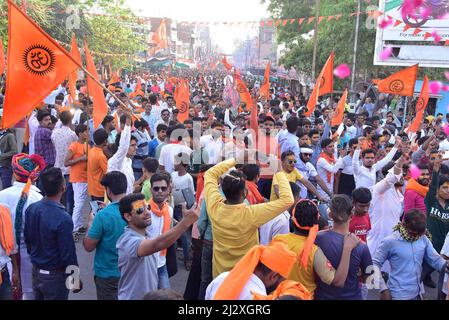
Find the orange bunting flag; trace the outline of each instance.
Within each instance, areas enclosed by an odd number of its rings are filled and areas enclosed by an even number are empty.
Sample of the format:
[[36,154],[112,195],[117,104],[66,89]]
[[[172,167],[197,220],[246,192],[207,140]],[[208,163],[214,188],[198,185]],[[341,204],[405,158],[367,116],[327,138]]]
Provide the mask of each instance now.
[[8,29],[8,50],[6,88],[2,125],[5,130],[21,120],[36,106],[41,102],[76,69],[82,67],[71,57],[69,53],[44,31],[10,0],[8,6]]
[[269,91],[270,87],[270,70],[271,66],[269,61],[268,64],[267,64],[262,85],[260,89],[260,96],[262,97],[266,97],[268,100],[270,93]]
[[[103,88],[89,76],[87,79],[88,94],[92,97],[93,101],[93,112],[94,128],[98,128],[101,123],[108,112],[108,108],[105,97],[103,92]],[[98,80],[99,78],[93,59],[89,51],[86,40],[83,46],[85,46],[86,66],[87,71],[96,79]]]
[[313,91],[311,95],[307,104],[308,111],[304,114],[308,117],[312,114],[316,106],[318,101],[318,97],[323,95],[333,93],[333,80],[334,52],[332,51],[326,63],[320,73],[318,77]]
[[225,56],[223,56],[222,62],[225,67],[228,71],[232,69],[232,67],[228,62]]
[[0,76],[4,72],[6,64],[5,60],[4,51],[3,45],[1,39],[0,40]]
[[340,125],[343,121],[344,112],[347,99],[348,91],[346,88],[334,112],[331,122],[331,126],[336,126]]
[[413,96],[415,85],[416,80],[418,72],[418,63],[412,66],[404,69],[382,80],[376,79],[373,80],[373,83],[377,85],[379,92],[385,93],[389,93],[397,95],[406,96]]
[[180,79],[179,84],[176,88],[175,91],[174,96],[176,104],[177,109],[178,108],[179,112],[178,116],[178,120],[182,123],[189,118],[190,100],[190,89],[189,85],[187,81],[183,79]]
[[[77,98],[76,95],[76,88],[77,74],[77,70],[74,70],[69,76],[69,92],[71,96],[72,102],[73,104]],[[77,46],[76,38],[75,34],[72,34],[71,53],[72,57],[80,64],[82,64],[81,56]]]
[[429,88],[428,77],[426,76],[425,75],[420,95],[416,103],[416,115],[408,129],[409,132],[417,132],[420,125],[421,124],[424,112],[429,100]]

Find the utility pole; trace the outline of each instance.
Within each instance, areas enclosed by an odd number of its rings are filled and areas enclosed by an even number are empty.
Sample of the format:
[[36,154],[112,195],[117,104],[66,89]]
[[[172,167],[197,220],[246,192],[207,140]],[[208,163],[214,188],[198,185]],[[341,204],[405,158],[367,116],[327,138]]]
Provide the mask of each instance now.
[[[361,4],[361,0],[358,0],[357,9],[357,14],[355,30],[355,37],[354,42],[353,57],[352,70],[351,85],[351,89],[352,93],[354,91],[355,81],[355,75],[356,63],[358,47],[358,40],[359,30],[360,18]],[[355,96],[355,95],[351,94],[351,101],[353,101]]]
[[312,71],[312,79],[315,79],[316,59],[317,52],[318,32],[318,23],[320,11],[320,0],[316,0],[316,4],[315,23],[314,29],[313,48],[313,52]]

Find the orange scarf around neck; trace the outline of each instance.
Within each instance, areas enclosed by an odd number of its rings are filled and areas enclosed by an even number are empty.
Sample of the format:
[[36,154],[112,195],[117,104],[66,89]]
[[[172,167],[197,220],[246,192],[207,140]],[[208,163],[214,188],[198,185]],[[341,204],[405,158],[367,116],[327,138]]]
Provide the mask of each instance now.
[[254,198],[257,203],[251,203],[251,200],[250,202],[251,204],[255,204],[264,203],[265,199],[263,197],[259,192],[257,184],[251,181],[246,181],[246,186],[248,190],[252,197],[254,197]]
[[412,190],[416,192],[423,197],[425,197],[426,196],[429,189],[429,187],[424,186],[420,184],[414,179],[410,178],[407,183],[406,190]]
[[[319,157],[318,159],[322,158],[326,160],[326,161],[332,165],[333,165],[337,162],[336,161],[333,154],[331,157],[324,152],[322,152]],[[331,183],[331,181],[333,173],[329,172],[326,172],[327,176],[328,183]]]
[[[169,231],[171,223],[171,219],[169,211],[169,206],[167,202],[165,202],[160,210],[159,206],[154,201],[152,197],[149,202],[151,211],[156,215],[159,217],[163,217],[164,221],[162,233],[163,234]],[[167,250],[168,249],[165,249],[161,251],[161,256],[166,256]]]

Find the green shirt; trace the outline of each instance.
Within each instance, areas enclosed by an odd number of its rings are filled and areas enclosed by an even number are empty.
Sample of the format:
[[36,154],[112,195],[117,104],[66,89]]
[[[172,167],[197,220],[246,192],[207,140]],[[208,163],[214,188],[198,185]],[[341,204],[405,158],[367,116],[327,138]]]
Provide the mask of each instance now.
[[152,196],[151,189],[151,183],[149,179],[144,181],[142,189],[142,193],[145,197],[145,200],[148,201],[150,200]]

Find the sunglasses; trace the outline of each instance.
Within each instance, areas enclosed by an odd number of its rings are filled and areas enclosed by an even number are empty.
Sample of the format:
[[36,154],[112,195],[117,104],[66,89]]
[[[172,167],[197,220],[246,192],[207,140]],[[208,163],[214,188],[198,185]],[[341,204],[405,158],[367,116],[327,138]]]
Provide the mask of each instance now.
[[291,164],[296,164],[297,162],[297,160],[288,160],[288,162],[291,166]]
[[135,210],[136,214],[140,216],[145,210],[145,208],[143,207],[141,207]]
[[[305,157],[311,157],[311,154],[307,153],[302,153],[302,156]],[[295,160],[295,162],[296,162],[296,161]]]
[[153,189],[152,187],[153,191],[157,192],[161,191],[163,192],[167,191],[168,187],[153,187]]

